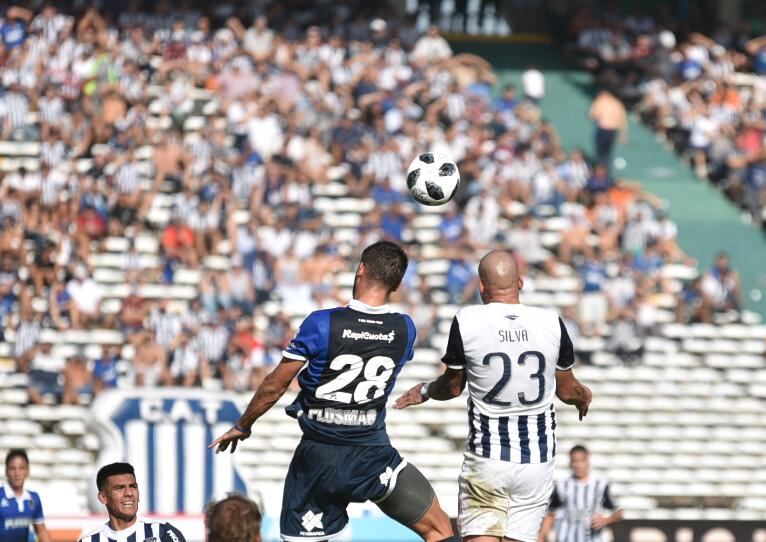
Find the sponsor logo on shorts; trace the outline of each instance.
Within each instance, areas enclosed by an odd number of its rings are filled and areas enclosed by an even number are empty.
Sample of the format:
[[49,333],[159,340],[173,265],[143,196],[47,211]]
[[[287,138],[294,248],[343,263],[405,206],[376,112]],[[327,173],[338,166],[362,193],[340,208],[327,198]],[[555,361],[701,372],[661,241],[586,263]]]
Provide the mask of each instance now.
[[351,339],[355,341],[360,340],[381,341],[385,341],[389,343],[393,342],[395,338],[395,333],[393,330],[388,333],[373,333],[365,331],[366,332],[358,332],[348,329],[344,329],[342,335],[342,339]]
[[387,467],[385,472],[381,473],[379,477],[380,479],[381,484],[385,486],[388,486],[393,475],[393,471],[391,467]]
[[323,530],[323,525],[322,521],[323,513],[316,514],[312,511],[307,511],[302,517],[302,525],[306,531],[301,533],[302,534],[322,535],[324,531],[317,532],[313,532],[316,530]]

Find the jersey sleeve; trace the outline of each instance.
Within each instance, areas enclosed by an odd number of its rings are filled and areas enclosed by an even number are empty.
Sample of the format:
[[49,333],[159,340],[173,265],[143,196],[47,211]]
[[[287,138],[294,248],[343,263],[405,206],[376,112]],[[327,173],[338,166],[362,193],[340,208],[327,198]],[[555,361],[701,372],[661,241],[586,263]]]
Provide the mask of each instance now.
[[169,523],[161,524],[160,531],[160,542],[186,542],[185,538],[181,532],[176,528]]
[[563,503],[560,497],[556,487],[554,487],[551,497],[549,505],[549,511],[553,512],[557,510],[563,506]]
[[411,317],[405,315],[405,318],[409,335],[408,340],[407,350],[405,358],[405,361],[410,361],[414,356],[414,349],[417,335],[417,331],[414,323]]
[[610,490],[610,486],[608,484],[604,490],[602,501],[602,505],[604,509],[611,510],[615,510],[619,508],[619,506],[615,500],[612,497]]
[[557,363],[557,370],[571,370],[574,364],[574,350],[572,341],[561,318],[558,318],[559,322],[561,335],[560,339],[559,356]]
[[453,319],[450,330],[446,352],[441,361],[449,368],[458,370],[465,368],[466,364],[464,346],[459,326],[459,322],[456,315]]
[[32,499],[34,504],[34,508],[32,512],[32,518],[35,525],[44,523],[44,517],[42,505],[41,500],[38,493],[31,493]]
[[287,359],[299,361],[307,361],[315,357],[322,349],[318,322],[320,317],[318,313],[314,312],[305,319],[300,326],[295,336],[283,351],[282,356]]

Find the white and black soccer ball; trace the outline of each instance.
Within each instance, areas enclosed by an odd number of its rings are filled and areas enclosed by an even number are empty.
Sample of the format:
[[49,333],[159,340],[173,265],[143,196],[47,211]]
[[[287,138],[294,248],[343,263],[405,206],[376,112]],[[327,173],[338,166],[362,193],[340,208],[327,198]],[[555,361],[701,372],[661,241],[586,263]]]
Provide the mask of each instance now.
[[456,193],[460,183],[460,176],[456,163],[444,154],[428,152],[421,154],[412,161],[408,169],[406,181],[409,194],[419,203],[430,206],[442,205],[450,201]]

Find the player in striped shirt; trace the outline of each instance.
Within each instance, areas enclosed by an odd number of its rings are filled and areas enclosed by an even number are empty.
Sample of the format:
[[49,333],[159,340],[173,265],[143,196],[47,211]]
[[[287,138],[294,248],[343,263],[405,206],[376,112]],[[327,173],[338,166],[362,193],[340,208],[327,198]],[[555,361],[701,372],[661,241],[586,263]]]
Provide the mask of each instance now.
[[543,542],[555,524],[555,542],[600,542],[604,541],[603,528],[623,520],[623,511],[618,506],[611,495],[608,481],[602,477],[592,475],[590,471],[590,453],[583,445],[577,445],[570,450],[570,468],[573,474],[565,480],[556,483],[551,499],[549,514],[544,520],[540,535],[540,542]]
[[180,531],[168,523],[153,522],[138,516],[139,492],[134,469],[129,463],[114,463],[102,467],[97,474],[98,499],[106,508],[110,520],[94,531],[80,538],[79,542],[187,542]]
[[479,266],[480,290],[483,305],[468,306],[459,310],[452,323],[445,356],[446,371],[433,383],[417,385],[397,400],[396,407],[401,408],[421,403],[428,399],[447,400],[460,395],[467,383],[469,390],[468,408],[469,422],[468,443],[459,484],[459,527],[464,541],[485,542],[536,542],[553,487],[554,459],[556,452],[554,394],[566,403],[577,407],[581,418],[586,415],[591,398],[590,390],[575,378],[572,371],[574,360],[573,346],[562,320],[552,311],[526,306],[520,303],[519,293],[523,285],[514,256],[507,251],[492,251],[483,258]]

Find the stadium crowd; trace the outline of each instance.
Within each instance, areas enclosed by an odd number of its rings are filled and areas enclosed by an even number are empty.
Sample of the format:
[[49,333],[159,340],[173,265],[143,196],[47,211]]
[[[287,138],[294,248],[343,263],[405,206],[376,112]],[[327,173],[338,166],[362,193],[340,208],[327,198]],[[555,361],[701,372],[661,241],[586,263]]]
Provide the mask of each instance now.
[[[433,287],[417,272],[425,257],[409,226],[421,210],[403,195],[401,176],[411,158],[424,149],[446,152],[459,164],[463,185],[454,205],[440,218],[439,241],[449,262],[444,289],[450,304],[474,300],[476,256],[491,246],[510,246],[525,266],[529,292],[538,276],[560,276],[573,267],[582,276],[579,311],[564,310],[573,335],[604,335],[613,323],[614,351],[655,330],[657,296],[676,294],[660,272],[664,264],[687,261],[675,242],[676,229],[661,204],[628,183],[613,179],[603,165],[591,166],[579,149],[566,154],[537,104],[508,86],[495,98],[492,68],[479,56],[454,54],[435,26],[420,34],[410,19],[400,22],[389,12],[366,9],[366,2],[320,4],[294,2],[294,9],[271,8],[241,15],[219,5],[209,17],[196,10],[171,11],[166,1],[145,12],[138,1],[119,16],[90,8],[74,16],[47,5],[37,13],[9,6],[0,24],[2,138],[18,144],[40,141],[39,169],[16,167],[0,176],[0,329],[14,330],[14,355],[20,370],[30,373],[30,399],[36,403],[52,395],[69,404],[118,384],[117,365],[126,351],[132,352],[128,381],[136,385],[202,385],[216,378],[229,390],[250,389],[276,361],[292,333],[290,316],[345,302],[333,277],[348,269],[359,248],[383,237],[406,244],[412,261],[399,302],[416,320],[422,345],[429,345],[436,316]],[[684,291],[678,319],[710,321],[712,312],[739,306],[737,274],[723,264]],[[341,180],[350,195],[375,202],[362,216],[352,248],[339,241],[313,201],[318,189]],[[42,330],[119,329],[125,344],[105,346],[99,359],[61,358]],[[114,237],[129,240],[120,264],[127,290],[117,309],[107,309],[104,285],[95,277],[93,260]],[[187,304],[141,295],[146,284],[174,285],[188,268],[200,273],[193,297]],[[149,238],[159,243],[159,259],[148,265],[139,244]],[[543,224],[553,217],[560,219],[560,234],[547,243]],[[270,299],[286,310],[265,316],[260,308]],[[252,314],[268,317],[258,326]]]
[[[766,155],[763,150],[766,131],[766,85],[762,77],[766,72],[766,37],[754,34],[752,21],[744,19],[736,29],[723,25],[713,26],[709,36],[696,32],[691,32],[665,9],[654,16],[640,10],[628,15],[608,12],[597,15],[583,9],[573,20],[570,37],[576,41],[577,57],[582,64],[596,73],[598,81],[634,107],[648,125],[689,159],[698,177],[709,179],[750,215],[755,223],[763,225],[766,205]],[[693,27],[705,28],[700,22]]]

